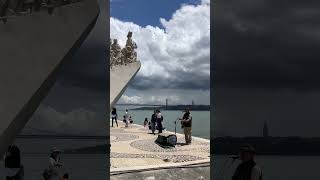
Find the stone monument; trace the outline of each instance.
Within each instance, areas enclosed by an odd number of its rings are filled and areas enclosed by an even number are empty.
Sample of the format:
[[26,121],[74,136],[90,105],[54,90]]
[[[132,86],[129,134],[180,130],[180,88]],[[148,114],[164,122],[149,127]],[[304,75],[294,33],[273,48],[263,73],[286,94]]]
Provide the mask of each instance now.
[[117,39],[113,39],[113,44],[110,40],[110,68],[111,68],[117,65],[126,65],[130,63],[137,62],[137,54],[135,50],[137,47],[136,43],[132,40],[132,32],[128,32],[126,44],[124,48],[121,48],[119,44],[118,43]]
[[54,8],[53,15],[48,14],[47,11],[35,11],[30,14],[18,16],[11,16],[5,15],[8,19],[5,24],[0,21],[0,83],[0,157],[6,151],[9,145],[13,143],[16,137],[24,127],[50,89],[53,85],[60,70],[81,45],[88,36],[95,25],[99,14],[99,9],[98,2],[94,0],[83,0],[79,2]]
[[136,44],[132,39],[133,33],[128,31],[126,45],[122,49],[118,43],[117,39],[113,39],[112,43],[110,39],[110,107],[112,108],[114,104],[118,101],[126,89],[126,88],[130,81],[134,78],[136,74],[140,69],[141,65],[137,58],[137,53],[135,49],[138,48]]

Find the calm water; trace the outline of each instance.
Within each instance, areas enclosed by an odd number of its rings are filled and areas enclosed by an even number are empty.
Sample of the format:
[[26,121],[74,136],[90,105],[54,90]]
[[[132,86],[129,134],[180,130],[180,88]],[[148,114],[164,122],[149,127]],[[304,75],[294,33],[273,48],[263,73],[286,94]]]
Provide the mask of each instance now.
[[[259,165],[263,171],[263,180],[299,180],[303,179],[310,180],[319,180],[320,178],[319,168],[320,156],[257,156],[256,160]],[[214,159],[214,172],[213,176],[215,180],[230,180],[233,173],[236,167],[239,162],[235,161],[233,164],[231,159],[229,159],[225,156],[216,155]]]
[[[210,111],[193,111],[191,112],[193,119],[192,135],[195,136],[204,138],[209,139],[210,137]],[[164,125],[168,131],[173,131],[174,133],[175,127],[174,121],[179,117],[182,117],[183,113],[182,111],[163,111],[165,110],[161,111],[161,112],[164,118]],[[129,110],[129,114],[131,115],[133,119],[135,124],[138,124],[143,125],[143,124],[145,117],[147,117],[149,121],[153,112],[152,110]],[[118,110],[121,108],[117,109],[118,117],[122,120],[125,113],[125,111],[123,110]],[[182,131],[180,123],[177,123],[177,131],[178,133],[182,133]]]
[[[25,180],[42,180],[41,174],[44,169],[48,167],[49,151],[54,145],[60,149],[80,148],[82,147],[100,145],[106,142],[102,140],[66,140],[60,139],[56,140],[48,139],[17,139],[16,143],[21,150],[22,154],[22,162],[25,168]],[[75,180],[103,179],[106,179],[106,155],[102,154],[61,154],[61,160],[64,164],[63,172],[68,172],[70,176],[70,179]],[[2,174],[0,172],[0,179],[4,179]],[[2,163],[0,167],[5,167]]]

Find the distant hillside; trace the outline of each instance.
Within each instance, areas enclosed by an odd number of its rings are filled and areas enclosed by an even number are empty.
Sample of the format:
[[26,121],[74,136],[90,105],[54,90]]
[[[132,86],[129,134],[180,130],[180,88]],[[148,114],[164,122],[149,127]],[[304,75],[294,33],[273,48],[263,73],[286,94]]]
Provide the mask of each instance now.
[[[210,111],[210,105],[172,105],[168,106],[164,106],[156,107],[158,109],[163,110],[182,110],[180,111],[187,109],[185,108],[190,108],[192,112],[193,111]],[[142,107],[136,108],[133,110],[153,110],[156,108],[154,107],[150,107],[151,106],[147,107]]]

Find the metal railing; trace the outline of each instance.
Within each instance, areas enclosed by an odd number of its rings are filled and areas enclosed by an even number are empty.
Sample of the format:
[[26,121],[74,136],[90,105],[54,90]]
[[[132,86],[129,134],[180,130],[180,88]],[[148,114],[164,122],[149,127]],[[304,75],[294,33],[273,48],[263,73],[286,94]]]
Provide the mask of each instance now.
[[8,18],[24,15],[26,15],[30,14],[34,12],[45,10],[50,14],[52,14],[54,10],[54,8],[66,5],[80,2],[81,0],[0,0],[0,21],[3,21],[3,24],[7,22]]

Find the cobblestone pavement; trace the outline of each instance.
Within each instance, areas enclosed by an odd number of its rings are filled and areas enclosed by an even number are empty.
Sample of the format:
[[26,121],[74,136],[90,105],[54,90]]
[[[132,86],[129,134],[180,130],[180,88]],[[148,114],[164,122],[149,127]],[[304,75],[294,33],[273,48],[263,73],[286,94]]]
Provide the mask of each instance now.
[[[177,133],[178,143],[175,148],[163,148],[156,144],[155,142],[157,135],[150,134],[150,131],[142,126],[133,124],[130,124],[128,128],[124,128],[124,123],[118,121],[120,127],[111,127],[111,171],[117,171],[117,169],[122,168],[134,169],[151,165],[155,165],[160,167],[164,165],[165,166],[171,165],[174,166],[178,163],[180,165],[184,163],[194,163],[200,160],[205,161],[210,161],[210,147],[209,140],[195,137],[193,137],[192,142],[189,146],[184,144],[184,135]],[[175,133],[166,131],[166,134]]]

